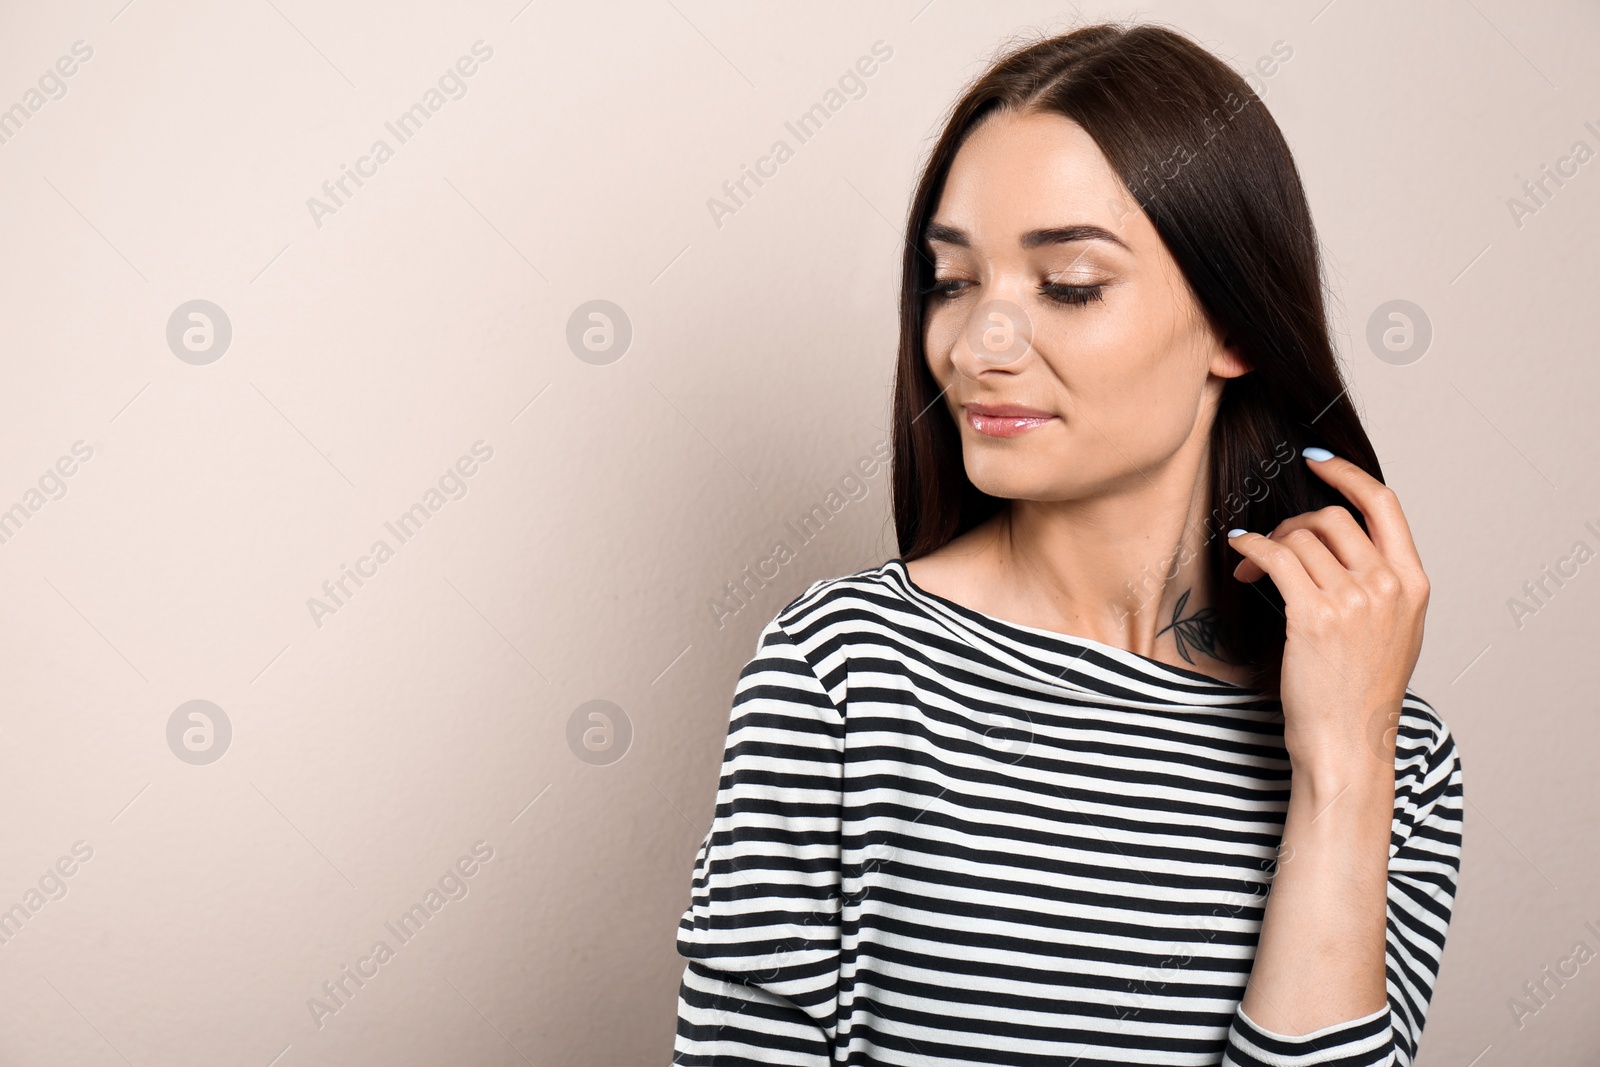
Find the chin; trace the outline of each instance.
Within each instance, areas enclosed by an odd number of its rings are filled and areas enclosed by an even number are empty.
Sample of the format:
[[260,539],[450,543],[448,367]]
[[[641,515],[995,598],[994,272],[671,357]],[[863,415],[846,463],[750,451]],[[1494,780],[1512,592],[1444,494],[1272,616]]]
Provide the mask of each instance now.
[[966,464],[967,477],[977,489],[995,498],[1037,500],[1058,498],[1060,486],[1051,484],[1051,480],[1029,469],[1035,464],[1002,461],[973,463]]

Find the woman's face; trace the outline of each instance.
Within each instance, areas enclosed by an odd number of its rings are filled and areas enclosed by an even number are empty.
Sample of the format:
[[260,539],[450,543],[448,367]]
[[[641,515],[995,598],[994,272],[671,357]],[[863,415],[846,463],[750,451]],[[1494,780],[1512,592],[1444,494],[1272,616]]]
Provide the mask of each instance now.
[[961,434],[966,473],[976,487],[998,498],[1073,501],[1150,480],[1189,441],[1189,455],[1200,455],[1223,381],[1249,369],[1214,335],[1170,253],[1087,132],[1060,115],[998,112],[973,129],[954,160],[925,237],[934,260],[934,291],[925,297],[925,347],[929,366]]

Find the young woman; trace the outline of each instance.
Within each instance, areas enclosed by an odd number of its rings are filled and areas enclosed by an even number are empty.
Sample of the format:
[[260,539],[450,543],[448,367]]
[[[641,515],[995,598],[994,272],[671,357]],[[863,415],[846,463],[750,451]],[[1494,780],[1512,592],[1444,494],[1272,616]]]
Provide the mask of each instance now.
[[959,100],[916,188],[907,228],[893,434],[898,559],[811,586],[764,629],[735,693],[713,823],[698,854],[677,944],[683,957],[676,1064],[1383,1065],[1413,1062],[1443,950],[1460,863],[1461,765],[1448,728],[1408,684],[1419,653],[1429,587],[1401,510],[1346,393],[1329,339],[1312,221],[1292,158],[1272,118],[1237,73],[1186,38],[1162,28],[1095,26],[1023,47],[1002,59]]

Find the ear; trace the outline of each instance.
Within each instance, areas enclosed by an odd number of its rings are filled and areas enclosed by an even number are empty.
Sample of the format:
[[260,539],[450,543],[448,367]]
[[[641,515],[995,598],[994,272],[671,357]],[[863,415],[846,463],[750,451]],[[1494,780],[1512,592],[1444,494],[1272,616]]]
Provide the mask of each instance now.
[[1231,379],[1251,372],[1254,368],[1243,356],[1237,347],[1225,338],[1213,353],[1208,368],[1211,374],[1221,378]]

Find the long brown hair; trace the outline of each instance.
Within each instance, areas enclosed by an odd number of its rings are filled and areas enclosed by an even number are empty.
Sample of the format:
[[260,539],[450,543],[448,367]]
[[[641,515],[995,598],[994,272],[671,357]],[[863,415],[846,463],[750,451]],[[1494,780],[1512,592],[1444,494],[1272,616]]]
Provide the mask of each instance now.
[[1269,577],[1249,584],[1231,578],[1239,559],[1220,532],[1236,526],[1266,534],[1288,516],[1334,504],[1362,514],[1306,467],[1299,452],[1308,445],[1323,446],[1382,480],[1380,466],[1338,368],[1327,324],[1320,263],[1310,211],[1294,161],[1279,128],[1244,78],[1198,44],[1166,27],[1093,25],[1016,48],[999,59],[957,100],[924,168],[910,205],[903,254],[900,339],[893,405],[893,511],[900,557],[908,561],[932,552],[993,515],[1008,503],[981,491],[966,477],[958,428],[943,406],[924,351],[924,291],[932,281],[932,260],[923,238],[954,157],[971,128],[999,108],[1062,114],[1088,132],[1159,234],[1219,336],[1234,344],[1253,370],[1226,383],[1210,435],[1210,506],[1205,554],[1220,649],[1235,662],[1256,667],[1258,679],[1273,673],[1286,638],[1283,599]]

